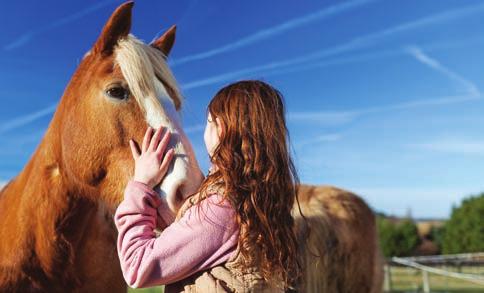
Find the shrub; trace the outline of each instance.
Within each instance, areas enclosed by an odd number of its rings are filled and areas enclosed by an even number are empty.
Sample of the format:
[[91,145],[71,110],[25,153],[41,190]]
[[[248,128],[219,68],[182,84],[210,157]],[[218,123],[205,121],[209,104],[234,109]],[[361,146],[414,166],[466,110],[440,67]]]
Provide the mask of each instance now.
[[449,254],[475,252],[484,251],[484,193],[464,199],[459,207],[453,207],[450,220],[446,223],[442,246],[444,254]]
[[388,219],[382,217],[378,217],[377,222],[381,249],[385,257],[400,256],[409,256],[420,243],[417,227],[414,222],[409,219],[406,219],[398,223],[394,223]]

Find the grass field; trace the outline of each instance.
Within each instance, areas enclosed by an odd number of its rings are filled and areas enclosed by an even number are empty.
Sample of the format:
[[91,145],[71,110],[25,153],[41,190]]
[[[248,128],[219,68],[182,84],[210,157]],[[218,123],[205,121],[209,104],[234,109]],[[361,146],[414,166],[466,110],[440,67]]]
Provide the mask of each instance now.
[[128,291],[128,293],[160,293],[164,292],[163,287],[151,287],[153,288],[139,289],[131,289],[131,287]]
[[[391,267],[391,276],[392,292],[423,292],[422,285],[422,273],[416,269],[400,267]],[[433,274],[429,274],[429,279],[431,292],[444,292],[455,293],[459,292],[468,293],[484,293],[484,285],[475,284],[467,281],[450,278]],[[157,288],[137,289],[130,289],[128,293],[158,293],[163,292],[163,287],[155,287]],[[484,276],[484,267],[463,267],[461,271],[463,273],[476,274]],[[441,268],[451,271],[457,271],[457,268]]]
[[[391,276],[392,292],[422,292],[422,272],[412,268],[396,267],[391,267]],[[430,292],[480,292],[480,293],[484,292],[484,285],[475,284],[467,281],[441,276],[429,273]],[[484,267],[463,267],[461,271],[463,273],[475,274],[484,276]],[[456,272],[457,268],[447,267],[449,268],[440,267],[443,269]]]

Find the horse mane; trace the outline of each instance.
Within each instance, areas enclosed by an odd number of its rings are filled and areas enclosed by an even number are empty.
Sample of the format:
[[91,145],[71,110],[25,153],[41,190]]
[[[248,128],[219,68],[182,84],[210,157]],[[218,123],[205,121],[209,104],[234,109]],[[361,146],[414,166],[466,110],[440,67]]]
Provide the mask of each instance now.
[[148,107],[154,107],[163,112],[159,99],[166,105],[166,102],[173,103],[178,111],[181,108],[183,99],[176,81],[166,62],[166,56],[158,49],[144,43],[131,34],[124,38],[119,40],[115,51],[115,60],[128,84],[130,90],[146,115]]

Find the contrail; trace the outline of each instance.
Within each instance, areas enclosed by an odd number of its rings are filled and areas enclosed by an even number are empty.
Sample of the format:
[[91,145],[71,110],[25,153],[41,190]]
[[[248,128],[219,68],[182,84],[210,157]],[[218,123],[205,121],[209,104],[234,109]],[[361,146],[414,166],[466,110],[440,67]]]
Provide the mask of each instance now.
[[412,56],[424,64],[445,75],[449,78],[464,85],[466,92],[464,95],[458,95],[427,99],[423,99],[390,105],[370,107],[366,108],[341,111],[322,111],[300,112],[288,112],[288,119],[294,122],[309,121],[322,123],[328,125],[338,125],[348,123],[363,115],[398,110],[404,110],[432,106],[436,106],[459,103],[483,99],[476,85],[450,69],[441,64],[438,60],[434,59],[427,55],[417,47],[410,47],[409,51]]
[[407,49],[410,54],[420,62],[429,67],[445,75],[451,79],[463,85],[466,89],[470,96],[475,97],[480,96],[480,92],[476,85],[470,81],[461,76],[454,72],[444,67],[441,63],[425,54],[420,48],[415,46],[412,46]]
[[350,110],[348,111],[308,111],[288,112],[287,117],[288,121],[295,122],[307,122],[309,121],[320,124],[323,124],[327,126],[334,126],[348,123],[356,119],[360,114],[360,112],[355,110]]
[[[408,54],[408,50],[406,51],[399,48],[372,52],[338,58],[315,60],[312,62],[304,62],[300,64],[295,64],[291,66],[274,68],[267,65],[263,65],[239,70],[218,75],[183,84],[183,88],[186,90],[199,87],[236,79],[245,76],[258,73],[262,73],[266,76],[289,73],[318,67],[322,67],[343,64],[366,61],[374,59],[378,59],[386,57]],[[477,41],[482,41],[481,37],[477,38],[467,39],[460,42],[448,42],[425,44],[422,47],[429,51],[440,49],[452,48]]]
[[260,30],[255,33],[223,46],[210,50],[196,54],[184,57],[172,61],[169,63],[173,66],[184,64],[193,61],[209,58],[219,54],[235,50],[240,48],[271,37],[279,35],[289,30],[303,26],[316,21],[322,20],[327,18],[347,11],[379,0],[354,0],[341,3],[322,9],[314,13],[308,14],[301,17],[295,18],[275,26]]
[[[461,101],[470,100],[477,100],[482,99],[480,91],[474,83],[442,65],[439,61],[432,58],[424,53],[419,47],[413,46],[407,48],[407,51],[416,59],[423,64],[445,75],[449,78],[464,86],[466,91],[467,91],[469,95],[461,97]],[[481,141],[464,141],[453,138],[449,140],[443,140],[417,144],[410,144],[409,146],[417,147],[433,151],[466,154],[484,154],[484,143]]]
[[450,104],[461,103],[469,101],[473,101],[480,98],[467,95],[462,95],[458,96],[452,96],[417,100],[389,105],[379,106],[357,109],[352,109],[344,111],[308,111],[288,112],[287,117],[289,121],[297,123],[300,122],[309,122],[316,123],[328,126],[335,126],[349,123],[364,115],[397,110],[405,110],[430,106],[438,106]]
[[46,32],[53,29],[64,25],[79,19],[93,12],[109,5],[113,3],[120,2],[116,0],[104,0],[106,1],[101,1],[95,4],[77,12],[73,14],[63,17],[48,24],[43,26],[38,27],[24,33],[8,44],[4,45],[3,49],[7,51],[12,50],[25,45],[31,41],[34,37],[38,35]]
[[[264,76],[267,76],[283,74],[317,68],[358,62],[362,62],[371,60],[391,57],[408,54],[408,49],[403,51],[400,47],[399,49],[393,49],[376,51],[355,55],[351,55],[339,58],[326,59],[322,59],[322,61],[316,61],[279,69],[264,72]],[[427,52],[437,50],[453,48],[466,45],[473,44],[477,42],[482,43],[483,39],[481,35],[480,37],[456,41],[448,42],[431,43],[419,45],[422,48]]]
[[246,75],[258,73],[265,71],[279,69],[303,64],[311,62],[320,61],[325,58],[354,50],[368,47],[374,44],[381,39],[392,36],[396,34],[438,23],[473,14],[484,9],[484,4],[469,6],[460,9],[447,11],[429,16],[416,20],[398,25],[391,28],[380,31],[355,38],[346,43],[329,48],[323,49],[303,56],[270,63],[226,73],[211,77],[191,82],[184,85],[184,89],[189,89],[221,82],[226,81]]
[[[352,50],[361,46],[365,47],[372,44],[378,39],[408,30],[419,28],[424,26],[441,22],[468,15],[484,9],[484,5],[469,6],[461,9],[449,11],[427,17],[414,21],[402,24],[386,30],[359,37],[345,44],[331,48],[322,50],[305,56],[236,71],[215,76],[188,83],[183,86],[185,90],[238,78],[244,75],[257,73],[267,70],[273,70],[315,61],[325,57]],[[392,109],[402,109],[425,105],[432,105],[454,103],[461,101],[476,99],[476,97],[463,96],[458,97],[453,97],[424,100],[391,106]],[[35,113],[20,117],[0,126],[0,134],[17,127],[21,126],[50,113],[54,111],[56,106],[54,105]],[[344,121],[351,121],[356,112],[350,111],[343,114],[339,113],[327,112],[300,113],[292,116],[297,120],[304,117],[302,116],[313,117],[309,119],[316,119],[318,113],[323,114],[320,119],[330,122],[335,120]],[[76,14],[64,18],[56,23],[62,22],[63,23],[79,18],[81,13],[83,15],[102,5],[106,5],[115,1],[110,0],[102,2]],[[43,31],[47,27],[55,27],[55,22],[49,26],[42,28],[36,31]],[[379,108],[366,109],[366,111],[380,111]],[[396,54],[393,52],[386,52],[383,54]]]
[[57,106],[57,104],[52,104],[44,109],[15,118],[7,122],[3,122],[0,126],[0,134],[2,134],[13,129],[20,127],[38,119],[45,116],[52,114],[55,110]]
[[484,155],[484,141],[480,140],[464,140],[458,139],[452,138],[454,139],[444,139],[436,140],[424,143],[407,144],[410,147],[414,147],[431,151],[436,152],[434,151],[440,152],[453,153],[470,155]]

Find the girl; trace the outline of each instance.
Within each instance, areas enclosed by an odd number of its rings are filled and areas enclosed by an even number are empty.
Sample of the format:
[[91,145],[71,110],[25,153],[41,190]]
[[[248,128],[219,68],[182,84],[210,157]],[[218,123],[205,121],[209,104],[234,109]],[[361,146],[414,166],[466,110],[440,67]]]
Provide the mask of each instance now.
[[[242,81],[227,86],[220,90],[209,104],[204,139],[212,166],[198,193],[186,200],[175,220],[170,216],[171,212],[152,188],[162,180],[174,153],[170,149],[163,157],[169,138],[168,132],[161,139],[161,129],[157,130],[153,136],[150,127],[146,132],[140,153],[132,140],[130,144],[135,164],[135,174],[126,187],[124,200],[116,210],[115,223],[118,230],[118,252],[124,277],[131,287],[144,287],[166,284],[165,292],[280,292],[293,289],[301,274],[301,269],[297,259],[297,246],[293,219],[291,211],[296,198],[297,175],[289,153],[289,140],[284,115],[285,111],[281,94],[268,84],[260,81]],[[157,209],[168,225],[157,238],[153,231],[156,226]]]

